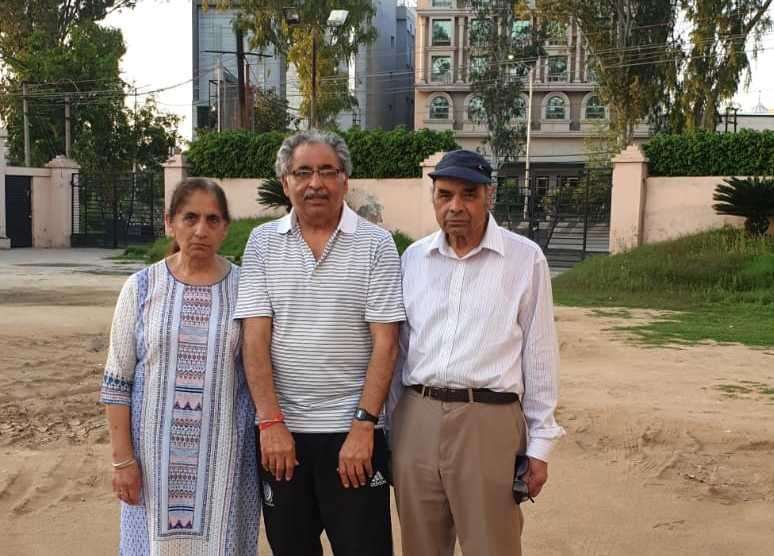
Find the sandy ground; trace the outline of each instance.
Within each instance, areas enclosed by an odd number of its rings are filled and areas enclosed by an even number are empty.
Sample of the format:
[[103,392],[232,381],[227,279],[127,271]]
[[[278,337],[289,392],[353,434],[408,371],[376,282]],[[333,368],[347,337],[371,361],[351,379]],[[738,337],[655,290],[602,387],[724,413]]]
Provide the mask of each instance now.
[[[583,309],[560,308],[557,312],[563,361],[561,406],[557,417],[569,432],[554,452],[548,485],[535,505],[527,505],[524,542],[526,554],[594,555],[669,554],[770,555],[774,531],[774,350],[754,350],[739,346],[704,345],[680,349],[639,347],[611,328],[630,321],[595,316]],[[81,250],[63,251],[16,250],[0,252],[0,505],[1,555],[97,555],[117,553],[118,506],[110,492],[109,449],[101,408],[96,402],[112,309],[118,290],[131,267],[99,260],[109,252]]]

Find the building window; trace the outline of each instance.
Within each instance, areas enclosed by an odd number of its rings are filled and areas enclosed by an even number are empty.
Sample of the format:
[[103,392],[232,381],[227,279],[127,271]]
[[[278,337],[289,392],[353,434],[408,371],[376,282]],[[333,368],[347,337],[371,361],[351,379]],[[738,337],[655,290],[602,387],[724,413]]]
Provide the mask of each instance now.
[[567,119],[567,108],[565,99],[558,96],[553,96],[547,101],[545,119],[548,120],[563,120]]
[[520,81],[525,80],[528,76],[529,72],[529,68],[526,64],[520,63],[512,63],[507,66],[508,70],[508,74],[510,78],[516,80]]
[[547,66],[548,82],[563,82],[567,81],[567,56],[548,56]]
[[600,120],[606,118],[606,111],[605,107],[598,96],[591,96],[586,103],[584,114],[584,118],[588,120]]
[[513,23],[511,37],[515,45],[520,46],[526,46],[531,43],[531,25],[529,20],[520,20]]
[[565,27],[561,22],[550,21],[545,24],[546,42],[549,46],[559,46],[567,44],[567,32]]
[[483,99],[479,96],[472,96],[468,103],[467,116],[470,121],[477,123],[481,123],[486,121],[486,113],[484,108]]
[[589,60],[587,64],[586,73],[586,82],[597,82],[597,77],[593,62],[592,60]]
[[471,46],[484,46],[487,44],[489,35],[491,30],[490,27],[490,21],[482,19],[474,19],[470,21],[470,30],[469,34]]
[[435,8],[452,8],[452,0],[432,0],[432,7]]
[[451,56],[432,56],[431,61],[431,81],[438,82],[447,82],[451,80]]
[[487,70],[488,64],[488,60],[487,56],[472,56],[470,61],[469,72],[469,79],[479,79],[484,76]]
[[439,120],[448,120],[449,118],[450,108],[448,99],[442,96],[437,96],[432,99],[430,106],[430,114],[429,112],[430,119]]
[[395,37],[393,36],[390,37],[390,42],[391,48],[395,49]]
[[522,119],[526,117],[527,103],[524,97],[519,96],[515,99],[514,103],[515,107],[515,114],[517,119]]
[[432,39],[431,46],[447,46],[451,45],[452,29],[452,20],[448,19],[434,19],[432,23]]

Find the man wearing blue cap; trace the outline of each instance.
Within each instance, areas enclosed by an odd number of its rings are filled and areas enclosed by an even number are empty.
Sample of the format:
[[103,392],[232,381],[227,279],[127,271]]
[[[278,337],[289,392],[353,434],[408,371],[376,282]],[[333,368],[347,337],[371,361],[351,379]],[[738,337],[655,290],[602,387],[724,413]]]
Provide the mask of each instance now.
[[[401,351],[390,396],[392,463],[404,556],[452,555],[457,537],[465,555],[510,556],[521,554],[522,515],[518,502],[538,495],[547,479],[548,457],[553,444],[564,432],[554,419],[558,393],[558,353],[548,264],[540,248],[532,241],[499,227],[489,212],[492,197],[491,166],[480,154],[460,149],[446,154],[433,172],[433,206],[441,230],[414,243],[403,255],[403,295],[407,318],[401,330]],[[520,484],[513,480],[518,454],[527,454]]]

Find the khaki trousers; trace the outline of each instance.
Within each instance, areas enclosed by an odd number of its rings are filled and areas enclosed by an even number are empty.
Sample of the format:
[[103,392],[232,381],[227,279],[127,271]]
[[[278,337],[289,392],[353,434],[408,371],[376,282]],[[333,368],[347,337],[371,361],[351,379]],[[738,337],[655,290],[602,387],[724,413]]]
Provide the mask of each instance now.
[[512,484],[516,454],[524,451],[526,443],[524,418],[519,403],[502,405],[462,402],[442,402],[424,397],[412,390],[406,389],[392,417],[392,468],[404,556],[453,556],[456,536],[465,556],[521,556],[522,513],[512,496]]

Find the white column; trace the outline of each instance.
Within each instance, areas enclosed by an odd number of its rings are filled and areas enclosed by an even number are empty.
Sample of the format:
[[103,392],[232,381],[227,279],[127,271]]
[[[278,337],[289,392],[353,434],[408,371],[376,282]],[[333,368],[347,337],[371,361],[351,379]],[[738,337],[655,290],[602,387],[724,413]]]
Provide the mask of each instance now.
[[425,16],[421,16],[418,18],[417,33],[417,39],[415,51],[416,72],[416,82],[422,84],[428,83],[425,69],[427,58],[427,48],[426,31],[428,18]]
[[457,17],[457,31],[455,34],[455,43],[457,50],[457,59],[456,78],[457,82],[463,82],[464,68],[463,64],[464,36],[464,31],[465,17]]
[[576,47],[576,61],[575,65],[574,82],[581,82],[581,51],[582,37],[581,30],[576,20],[575,24],[576,34],[575,33]]
[[0,127],[0,249],[6,249],[10,248],[10,240],[6,235],[6,220],[5,197],[5,190],[6,160],[6,147],[5,149],[7,135],[6,130]]

